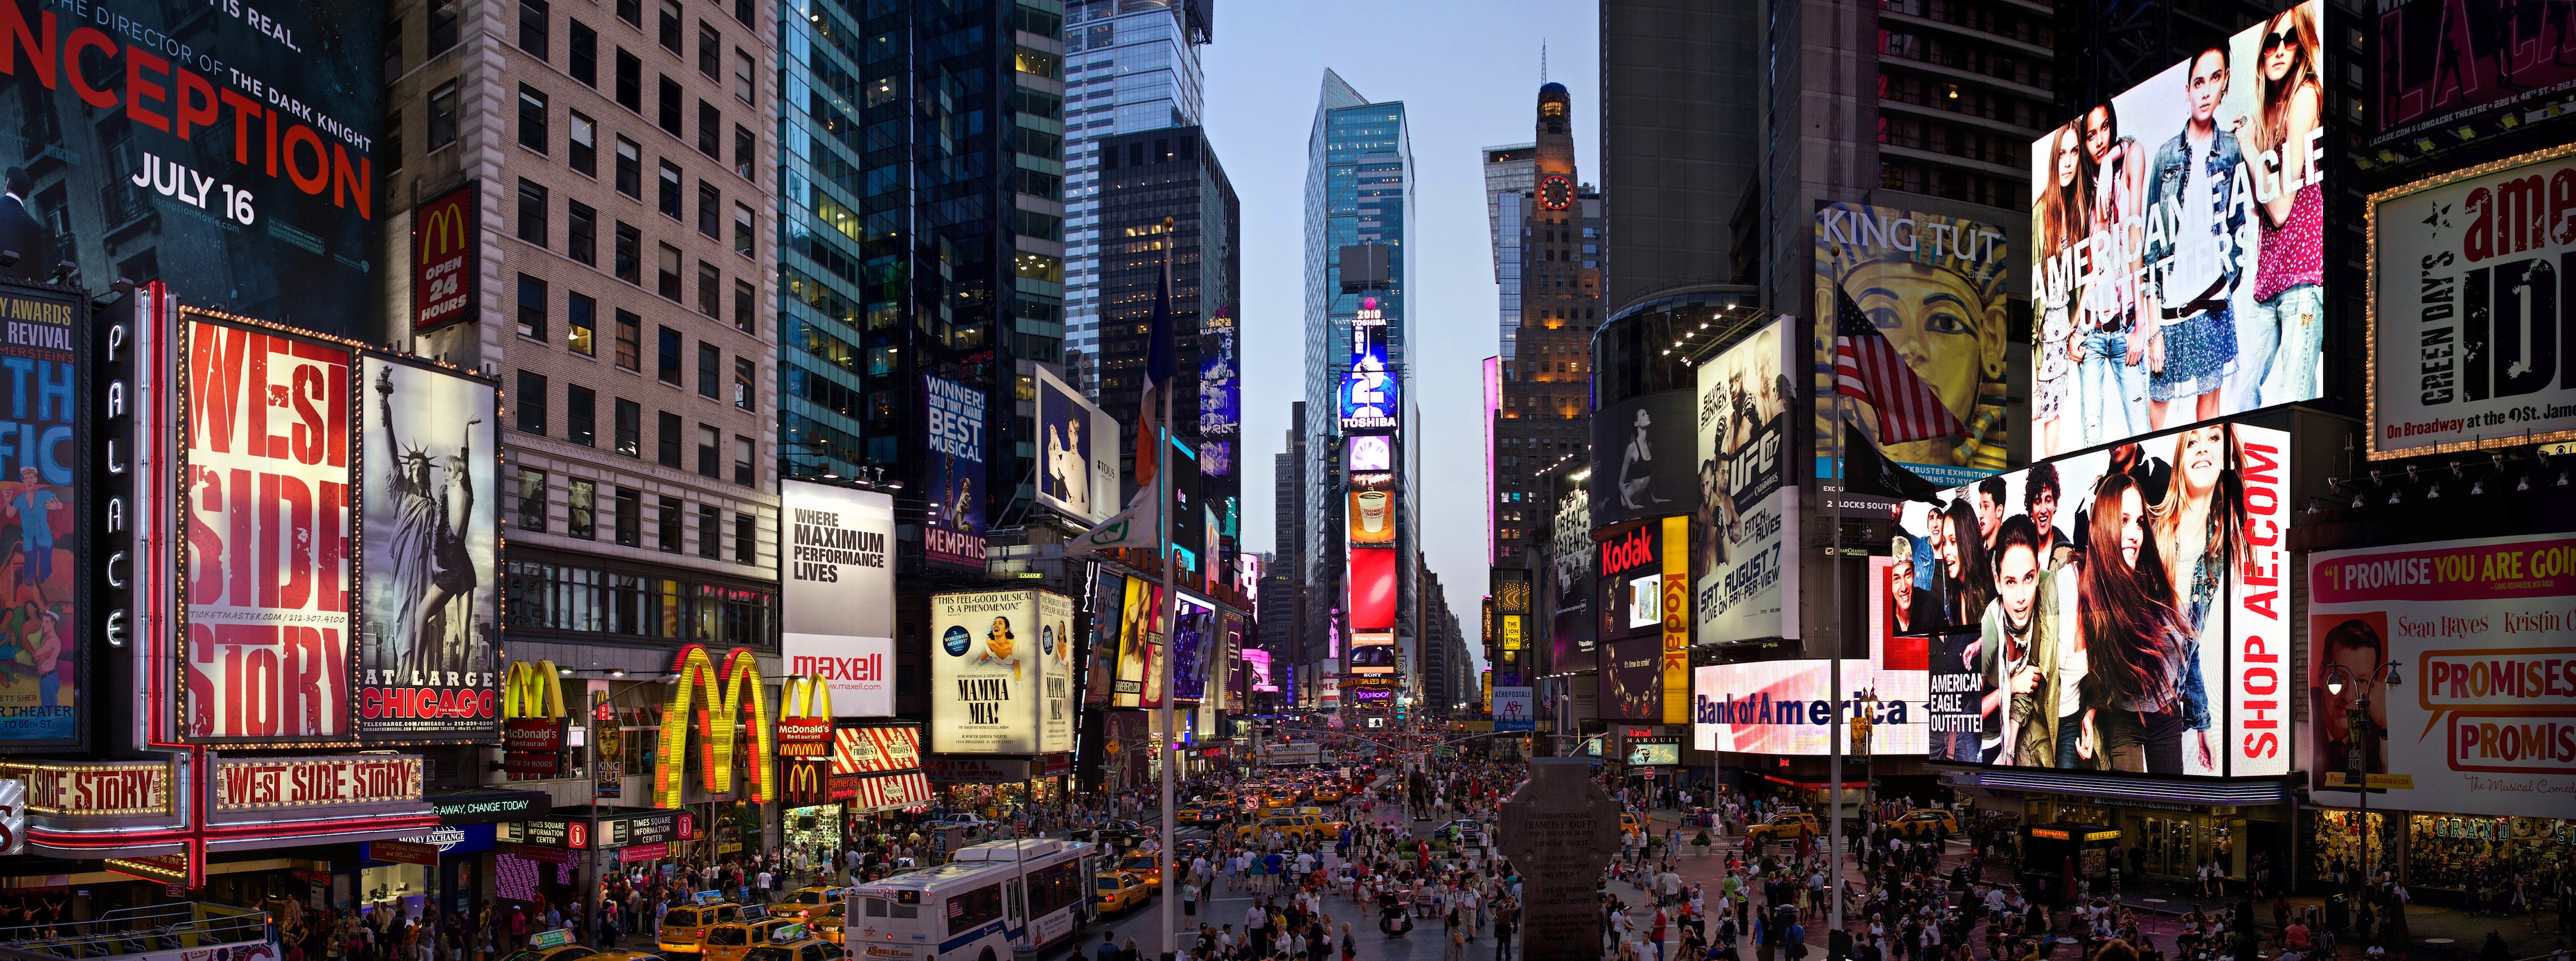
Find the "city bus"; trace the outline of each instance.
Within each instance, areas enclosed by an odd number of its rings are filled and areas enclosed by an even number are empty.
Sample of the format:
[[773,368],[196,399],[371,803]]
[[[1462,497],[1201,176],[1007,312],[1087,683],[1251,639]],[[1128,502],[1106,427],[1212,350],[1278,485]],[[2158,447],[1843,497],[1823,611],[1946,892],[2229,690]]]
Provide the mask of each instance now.
[[847,889],[842,942],[853,961],[1010,961],[1015,948],[1040,950],[1069,942],[1097,916],[1090,882],[1103,862],[1096,844],[1050,839],[981,842],[955,851],[949,863],[901,872]]

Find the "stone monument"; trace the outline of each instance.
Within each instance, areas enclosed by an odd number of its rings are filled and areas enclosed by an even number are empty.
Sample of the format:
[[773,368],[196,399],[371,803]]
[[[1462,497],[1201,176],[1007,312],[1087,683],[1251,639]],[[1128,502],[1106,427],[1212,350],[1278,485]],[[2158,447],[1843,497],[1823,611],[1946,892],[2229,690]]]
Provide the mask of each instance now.
[[1534,758],[1528,761],[1528,778],[1501,806],[1496,833],[1499,848],[1523,879],[1521,936],[1525,961],[1598,961],[1601,956],[1596,887],[1601,872],[1620,847],[1619,804],[1590,779],[1590,764],[1586,758]]

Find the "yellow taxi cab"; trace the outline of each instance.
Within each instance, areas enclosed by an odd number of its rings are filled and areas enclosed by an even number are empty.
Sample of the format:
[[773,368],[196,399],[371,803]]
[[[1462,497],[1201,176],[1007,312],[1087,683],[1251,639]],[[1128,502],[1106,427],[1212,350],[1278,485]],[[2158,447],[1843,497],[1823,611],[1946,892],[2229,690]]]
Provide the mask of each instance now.
[[839,961],[844,955],[843,946],[817,936],[811,927],[801,922],[790,922],[769,931],[769,939],[764,943],[753,945],[745,953],[745,961]]
[[505,956],[504,961],[662,961],[659,955],[637,951],[601,951],[574,943],[572,932],[568,929],[556,929],[529,935],[527,947]]
[[1815,815],[1804,813],[1783,813],[1773,815],[1762,824],[1753,825],[1747,829],[1747,841],[1797,840],[1815,837],[1820,832],[1819,823]]
[[804,887],[789,893],[778,903],[769,910],[772,917],[805,918],[812,917],[817,911],[830,905],[841,903],[846,895],[846,889],[835,887]]
[[1236,830],[1239,843],[1252,843],[1268,832],[1275,829],[1284,836],[1293,839],[1303,839],[1310,833],[1311,827],[1292,814],[1273,814],[1256,822],[1239,826]]
[[1636,817],[1632,814],[1622,813],[1620,817],[1622,832],[1629,834],[1636,834],[1641,833],[1643,829]]
[[830,904],[811,909],[805,919],[817,937],[832,944],[845,944],[844,923],[848,901],[836,901]]
[[760,906],[750,906],[743,909],[740,920],[713,926],[703,938],[703,961],[744,961],[751,949],[772,943],[783,929],[794,926],[796,935],[811,935],[800,919],[767,916]]
[[[1161,868],[1158,855],[1148,852],[1131,852],[1116,863],[1115,871],[1135,873],[1143,877],[1150,887],[1159,888],[1161,883]],[[1185,863],[1175,868],[1186,868]]]
[[656,950],[667,953],[698,955],[703,953],[705,939],[713,927],[738,920],[744,908],[736,903],[721,901],[716,892],[699,892],[697,903],[670,908],[665,914],[656,935]]
[[1290,806],[1294,801],[1294,789],[1280,788],[1265,794],[1262,799],[1265,807],[1273,809]]
[[1132,871],[1101,872],[1095,877],[1097,906],[1100,913],[1105,914],[1125,911],[1145,905],[1153,890],[1153,885],[1144,877]]
[[1898,831],[1909,836],[1926,835],[1933,833],[1936,828],[1950,834],[1958,833],[1958,827],[1952,812],[1936,809],[1918,809],[1907,812],[1890,824]]
[[1331,784],[1325,784],[1315,787],[1311,799],[1322,804],[1340,803],[1346,795],[1341,787]]
[[1308,819],[1311,831],[1332,835],[1336,835],[1347,826],[1347,822],[1330,817],[1323,807],[1305,807],[1298,809],[1298,816]]

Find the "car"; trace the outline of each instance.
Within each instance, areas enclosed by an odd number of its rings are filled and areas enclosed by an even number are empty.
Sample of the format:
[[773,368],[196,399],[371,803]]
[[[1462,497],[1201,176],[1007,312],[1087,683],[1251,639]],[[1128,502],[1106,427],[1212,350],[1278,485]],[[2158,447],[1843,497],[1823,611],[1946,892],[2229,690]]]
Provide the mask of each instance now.
[[838,901],[815,909],[805,919],[819,938],[834,944],[845,944],[844,925],[848,901]]
[[809,918],[830,905],[841,903],[846,895],[846,889],[835,887],[806,887],[790,892],[773,907],[770,912],[773,916],[792,918]]
[[1124,848],[1154,834],[1154,829],[1135,821],[1114,819],[1100,822],[1091,827],[1079,828],[1071,832],[1072,840],[1096,842],[1106,848]]
[[1779,840],[1800,840],[1815,837],[1819,832],[1819,825],[1815,815],[1803,813],[1783,813],[1773,815],[1763,823],[1751,826],[1747,831],[1747,842],[1759,842]]
[[1346,795],[1345,789],[1337,785],[1328,784],[1316,787],[1312,793],[1312,799],[1316,802],[1323,804],[1329,804],[1338,803],[1344,799]]
[[1628,834],[1639,834],[1643,832],[1643,828],[1637,818],[1633,814],[1622,813],[1621,818],[1621,830]]
[[728,902],[711,903],[672,907],[664,915],[656,936],[657,951],[669,954],[699,955],[703,953],[703,942],[710,929],[739,919],[743,909],[741,905]]
[[753,945],[745,954],[745,961],[841,961],[846,951],[839,943],[820,937],[803,923],[793,922],[770,932],[770,940],[765,943]]
[[793,931],[787,936],[790,941],[810,934],[802,919],[758,916],[753,913],[758,910],[757,905],[746,909],[740,921],[716,925],[703,938],[702,958],[706,961],[744,961],[753,948],[771,944],[779,940],[781,932],[792,927]]
[[603,951],[573,943],[574,937],[570,929],[556,929],[529,935],[527,947],[505,956],[503,961],[663,961],[659,955],[637,951]]
[[1265,833],[1275,829],[1284,836],[1295,839],[1304,839],[1312,830],[1311,825],[1303,822],[1293,815],[1273,814],[1256,822],[1238,826],[1236,833],[1238,842],[1248,844],[1256,841]]
[[1348,825],[1346,821],[1332,818],[1325,808],[1318,807],[1304,807],[1298,809],[1298,815],[1313,818],[1312,827],[1320,833],[1336,835]]
[[1095,878],[1097,909],[1103,914],[1127,911],[1141,906],[1149,901],[1153,889],[1146,879],[1131,871],[1100,872]]
[[[1159,888],[1161,881],[1161,866],[1157,854],[1143,852],[1133,852],[1118,860],[1115,871],[1135,873],[1145,877],[1152,886]],[[1187,864],[1176,864],[1176,869],[1185,869]]]
[[1935,809],[1918,809],[1910,811],[1891,822],[1890,826],[1895,830],[1908,836],[1929,835],[1937,829],[1947,834],[1957,834],[1958,824],[1951,812]]

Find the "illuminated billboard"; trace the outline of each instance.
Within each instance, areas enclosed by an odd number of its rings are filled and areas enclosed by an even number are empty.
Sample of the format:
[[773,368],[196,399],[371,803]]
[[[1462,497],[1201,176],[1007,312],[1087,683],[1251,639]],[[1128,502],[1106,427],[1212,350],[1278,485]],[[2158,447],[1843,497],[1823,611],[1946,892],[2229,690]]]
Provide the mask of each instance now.
[[1580,480],[1557,473],[1548,478],[1556,488],[1550,529],[1549,566],[1541,573],[1548,581],[1546,592],[1550,616],[1550,670],[1561,672],[1592,663],[1595,643],[1599,636],[1594,620],[1597,587],[1596,548],[1592,539],[1588,487]]
[[1250,677],[1250,692],[1255,693],[1280,693],[1280,687],[1272,669],[1271,651],[1259,649],[1245,649],[1240,653]]
[[2368,9],[2376,11],[2375,106],[2368,112],[2375,144],[2389,144],[2439,131],[2444,133],[2493,115],[2532,111],[2563,102],[2576,76],[2576,30],[2569,29],[2569,8],[2556,3],[2524,4],[2516,0],[2382,0]]
[[1117,614],[1116,646],[1118,657],[1112,707],[1160,708],[1162,701],[1164,663],[1163,646],[1164,593],[1159,586],[1140,577],[1125,577]]
[[1352,546],[1371,545],[1394,545],[1396,538],[1394,491],[1381,489],[1348,491],[1347,513],[1348,541]]
[[1008,590],[932,596],[933,678],[932,751],[945,754],[1032,754],[1072,748],[1070,652],[1064,641],[1071,629],[1072,603],[1061,595],[1039,590]]
[[1345,438],[1345,469],[1351,472],[1388,472],[1394,469],[1394,440],[1391,435],[1356,435]]
[[2038,460],[2217,418],[2320,396],[2324,328],[2324,84],[2329,72],[2321,36],[2322,0],[2305,0],[2127,90],[2040,138],[2031,148],[2032,217],[2028,282],[2037,336],[2032,362],[2032,457]]
[[1389,631],[1395,627],[1397,616],[1397,573],[1395,548],[1353,548],[1348,551],[1349,601],[1348,627],[1353,631]]
[[[1217,315],[1203,320],[1198,341],[1199,365],[1199,434],[1205,438],[1231,437],[1237,433],[1240,423],[1240,399],[1241,381],[1238,357],[1238,336],[1235,321],[1221,309]],[[1227,473],[1210,469],[1210,475]]]
[[1352,348],[1349,366],[1339,388],[1339,422],[1345,432],[1391,432],[1397,428],[1400,414],[1398,375],[1389,364],[1388,334],[1374,296],[1364,297],[1351,331]]
[[2004,226],[1901,209],[1833,202],[1820,204],[1815,212],[1812,383],[1815,392],[1817,476],[1827,490],[1839,490],[1837,413],[1856,426],[1892,460],[1934,483],[1958,484],[2010,468],[2008,356],[2010,322],[2006,281],[2010,250]]
[[1685,513],[1693,509],[1698,498],[1694,398],[1690,390],[1670,390],[1605,405],[1593,414],[1591,426],[1591,527],[1598,528],[1640,518]]
[[1037,407],[1041,454],[1036,492],[1038,502],[1078,520],[1096,524],[1107,520],[1121,509],[1119,501],[1120,423],[1057,378],[1047,367],[1036,367]]
[[985,570],[984,507],[988,495],[985,461],[987,393],[940,377],[923,375],[926,413],[927,484],[930,503],[923,527],[924,557],[930,563],[978,571]]
[[1350,649],[1346,673],[1359,676],[1383,676],[1397,673],[1399,653],[1394,634],[1390,631],[1354,631],[1350,637]]
[[76,292],[11,286],[0,288],[0,314],[9,318],[8,363],[24,385],[10,401],[10,443],[0,447],[0,505],[18,532],[13,544],[19,569],[9,578],[18,601],[0,613],[0,633],[14,640],[23,658],[8,684],[0,686],[0,746],[22,748],[73,746],[85,741],[84,709],[95,705],[88,647],[93,613],[105,606],[90,597],[85,572],[90,556],[110,556],[114,548],[92,554],[88,517],[104,501],[89,485],[87,424],[75,399],[88,393],[87,347],[93,322],[85,299]]
[[892,677],[895,596],[892,547],[895,530],[895,503],[889,494],[788,479],[781,481],[782,512],[781,659],[790,675],[827,681],[835,717],[891,716],[894,712]]
[[1172,635],[1173,693],[1175,702],[1197,703],[1204,700],[1205,680],[1211,656],[1222,654],[1223,641],[1216,609],[1209,603],[1184,591],[1179,597],[1179,606]]
[[496,720],[480,709],[497,688],[499,647],[497,393],[490,382],[371,356],[362,360],[362,571],[358,703],[360,735],[384,739],[486,738],[496,731]]
[[1801,326],[1782,318],[1698,368],[1696,429],[1699,486],[1694,543],[1696,642],[1703,644],[1798,636],[1797,605],[1785,602],[1797,596],[1797,564],[1784,548],[1796,538],[1798,487],[1786,483],[1791,455],[1788,432],[1794,386],[1786,374]]

